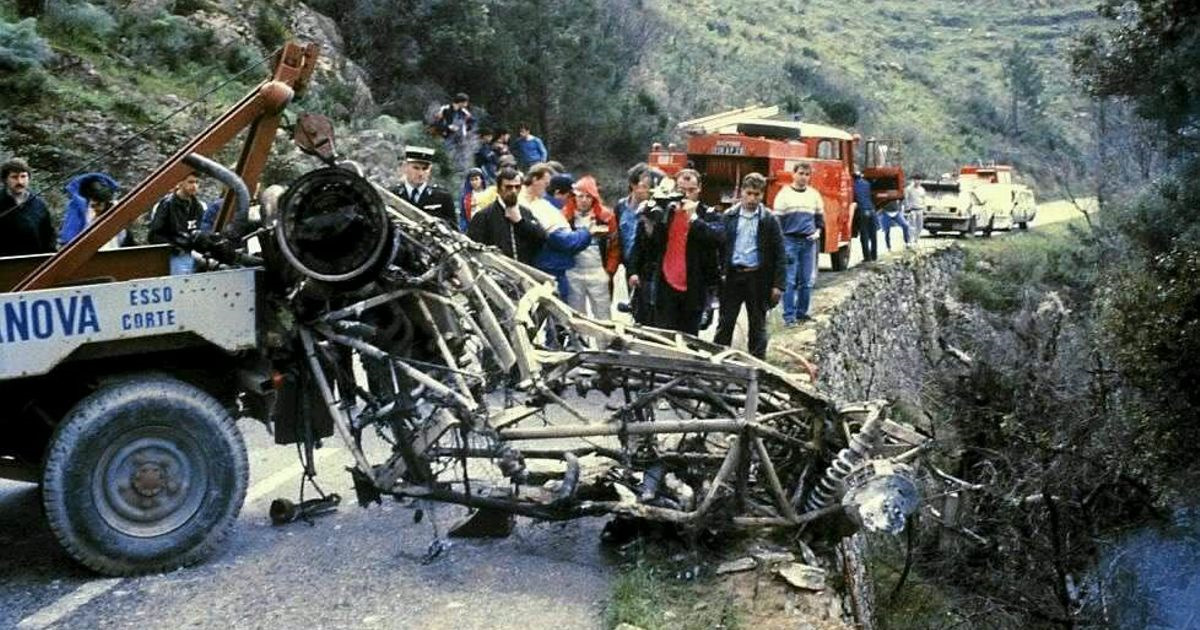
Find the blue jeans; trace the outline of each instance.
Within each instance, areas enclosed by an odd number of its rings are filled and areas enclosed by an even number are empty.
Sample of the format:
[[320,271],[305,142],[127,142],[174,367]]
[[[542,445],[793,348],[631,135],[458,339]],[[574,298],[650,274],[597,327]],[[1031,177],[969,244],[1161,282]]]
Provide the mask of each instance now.
[[899,225],[901,229],[906,244],[910,242],[910,228],[902,212],[883,212],[879,216],[884,236],[885,243],[889,251],[891,250],[890,237],[890,230],[893,225]]
[[872,261],[877,260],[878,255],[877,246],[877,240],[878,220],[874,211],[869,214],[859,213],[856,219],[858,223],[858,233],[862,249],[863,261]]
[[784,247],[787,260],[787,264],[783,302],[783,318],[786,323],[791,323],[808,315],[813,287],[815,282],[817,267],[817,241],[803,237],[790,235],[784,237]]
[[170,275],[185,275],[194,273],[195,269],[195,261],[190,252],[183,252],[181,253],[173,253],[170,257]]

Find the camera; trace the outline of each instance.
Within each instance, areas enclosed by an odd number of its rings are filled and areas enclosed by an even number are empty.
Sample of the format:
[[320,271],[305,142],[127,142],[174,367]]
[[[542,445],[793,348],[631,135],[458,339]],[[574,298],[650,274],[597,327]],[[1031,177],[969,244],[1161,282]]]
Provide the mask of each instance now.
[[682,193],[672,190],[665,190],[660,188],[653,191],[651,198],[644,203],[643,210],[648,221],[652,223],[665,225],[671,213],[680,207],[685,197]]

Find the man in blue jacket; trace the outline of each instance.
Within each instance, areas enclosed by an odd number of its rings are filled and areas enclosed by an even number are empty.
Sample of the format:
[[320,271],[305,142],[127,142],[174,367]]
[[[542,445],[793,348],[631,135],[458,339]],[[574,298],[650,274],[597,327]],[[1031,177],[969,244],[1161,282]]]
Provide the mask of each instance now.
[[572,229],[560,211],[544,197],[553,174],[552,168],[543,163],[533,165],[524,178],[525,187],[520,197],[521,204],[529,208],[534,217],[545,230],[545,239],[533,261],[533,266],[556,277],[559,294],[565,300],[569,295],[569,285],[566,278],[566,271],[574,265],[575,256],[591,243],[590,229],[584,228]]
[[877,245],[877,223],[876,210],[873,203],[870,182],[865,179],[861,171],[856,171],[854,175],[853,188],[854,193],[853,212],[858,230],[864,261],[876,261],[878,256]]
[[754,357],[765,358],[767,347],[766,314],[781,298],[785,284],[786,258],[783,248],[783,236],[777,219],[763,201],[767,183],[763,174],[749,173],[742,180],[740,202],[727,210],[722,220],[722,238],[727,272],[721,287],[719,325],[713,342],[729,346],[743,303],[746,307],[748,324],[748,350]]
[[114,193],[119,190],[119,185],[110,175],[100,172],[82,174],[71,179],[64,188],[69,199],[58,237],[58,246],[63,246],[75,238],[89,224],[88,211],[89,199],[102,187]]

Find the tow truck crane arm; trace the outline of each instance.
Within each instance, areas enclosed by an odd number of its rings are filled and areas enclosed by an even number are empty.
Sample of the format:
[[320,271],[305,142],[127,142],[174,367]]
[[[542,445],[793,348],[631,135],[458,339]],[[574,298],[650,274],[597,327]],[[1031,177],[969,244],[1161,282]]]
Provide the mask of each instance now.
[[[286,105],[306,89],[319,53],[319,46],[313,43],[301,45],[289,41],[277,54],[272,78],[260,84],[137,185],[101,218],[91,224],[75,239],[35,269],[14,287],[15,292],[49,288],[70,282],[73,274],[89,261],[103,244],[115,237],[121,230],[188,175],[193,169],[184,162],[187,157],[194,154],[210,157],[244,129],[249,128],[236,171],[251,192],[256,188]],[[218,231],[230,220],[235,202],[232,190],[226,197],[215,227]]]

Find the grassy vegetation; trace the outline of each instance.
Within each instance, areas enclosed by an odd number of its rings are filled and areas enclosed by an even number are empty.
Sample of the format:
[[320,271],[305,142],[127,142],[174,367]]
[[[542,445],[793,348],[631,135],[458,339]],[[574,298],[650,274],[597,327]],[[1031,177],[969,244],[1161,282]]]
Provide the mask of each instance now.
[[1074,220],[1040,226],[1033,230],[1008,238],[982,239],[966,245],[967,256],[964,271],[957,279],[960,295],[965,301],[978,304],[986,310],[998,313],[1011,313],[1017,310],[1027,297],[1042,295],[1048,286],[1069,290],[1090,288],[1095,266],[1088,259],[1089,250],[1079,234],[1089,229],[1084,218]]
[[[849,3],[838,0],[747,1],[693,0],[666,3],[660,0],[651,6],[674,20],[681,33],[665,37],[647,64],[660,72],[653,94],[676,116],[689,117],[754,102],[787,104],[806,120],[847,125],[866,135],[902,140],[909,169],[935,174],[952,171],[958,164],[975,159],[1011,161],[1046,186],[1052,184],[1056,163],[1078,153],[1087,142],[1085,104],[1071,83],[1066,56],[1073,32],[1096,19],[1093,0],[1027,0],[1007,5],[984,6],[978,3],[895,0]],[[1008,96],[1003,83],[1004,57],[1016,41],[1026,48],[1045,77],[1045,123],[1018,137],[1009,137]]]
[[950,597],[915,571],[910,570],[901,586],[900,582],[905,558],[903,544],[899,539],[888,537],[874,537],[872,541],[872,551],[868,566],[876,594],[876,607],[877,623],[879,630],[925,630],[947,625],[947,612],[953,608]]
[[713,579],[701,578],[685,581],[676,576],[683,569],[665,557],[661,552],[647,547],[635,549],[628,563],[622,567],[612,586],[612,592],[605,609],[605,623],[610,629],[624,622],[648,630],[680,630],[698,628],[735,630],[744,627],[743,612],[733,596],[713,587]]
[[[86,126],[77,128],[70,123],[98,119],[110,126],[124,125],[140,129],[166,115],[181,104],[200,97],[238,71],[256,62],[259,56],[249,45],[216,43],[213,34],[179,16],[161,11],[135,10],[102,3],[52,2],[40,18],[17,23],[14,1],[0,0],[0,34],[21,45],[16,48],[2,46],[6,60],[13,49],[17,65],[8,64],[2,83],[23,88],[0,90],[0,101],[19,104],[22,116],[0,134],[0,144],[36,161],[41,172],[69,172],[82,166],[103,143],[126,140],[118,135],[97,137]],[[208,96],[207,100],[174,119],[169,128],[175,132],[194,133],[207,121],[246,92],[264,74],[260,71],[237,79]],[[39,45],[51,54],[38,57],[33,51]],[[22,32],[20,24],[33,25],[32,31]]]

